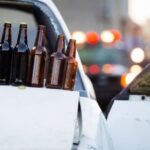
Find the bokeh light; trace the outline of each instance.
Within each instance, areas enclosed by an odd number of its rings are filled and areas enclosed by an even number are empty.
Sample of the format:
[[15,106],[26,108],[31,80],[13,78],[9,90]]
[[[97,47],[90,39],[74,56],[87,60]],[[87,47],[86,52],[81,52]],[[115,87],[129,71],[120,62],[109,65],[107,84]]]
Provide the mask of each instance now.
[[98,43],[100,39],[100,38],[97,32],[91,31],[93,32],[88,32],[86,35],[86,39],[88,44],[92,44],[93,45],[98,44]]
[[102,32],[100,37],[102,42],[107,43],[111,43],[115,40],[115,36],[114,35],[111,31],[107,30],[106,30]]
[[100,73],[100,67],[98,65],[94,64],[93,64],[89,66],[88,71],[91,75],[96,75]]
[[132,61],[136,63],[141,63],[144,59],[145,55],[143,49],[139,48],[134,48],[131,53],[131,57],[130,55]]
[[73,32],[71,37],[76,40],[76,43],[79,44],[84,44],[86,41],[86,36],[84,32],[80,31],[76,31],[74,32]]
[[142,71],[142,67],[138,65],[132,65],[130,69],[130,72],[134,73],[138,73],[137,74],[141,72]]

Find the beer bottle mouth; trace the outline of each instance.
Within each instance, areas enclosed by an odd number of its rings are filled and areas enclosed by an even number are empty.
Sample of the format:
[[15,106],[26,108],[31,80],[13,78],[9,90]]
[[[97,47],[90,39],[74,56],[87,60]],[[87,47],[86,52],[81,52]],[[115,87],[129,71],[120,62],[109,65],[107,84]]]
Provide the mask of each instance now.
[[27,28],[27,24],[23,22],[20,24],[20,28]]
[[71,42],[75,44],[76,42],[76,40],[74,39],[70,39],[70,43]]
[[46,26],[44,25],[38,25],[38,30],[41,30],[46,31]]
[[64,35],[63,34],[59,34],[61,35],[58,35],[58,38],[62,40],[64,39]]
[[11,22],[7,21],[5,21],[4,26],[7,27],[11,27]]
[[75,59],[76,53],[76,40],[74,39],[70,39],[67,47],[66,54],[68,56],[74,57]]
[[55,48],[57,52],[60,51],[58,52],[63,52],[64,54],[65,48],[65,38],[63,34],[62,34],[58,35],[58,36]]

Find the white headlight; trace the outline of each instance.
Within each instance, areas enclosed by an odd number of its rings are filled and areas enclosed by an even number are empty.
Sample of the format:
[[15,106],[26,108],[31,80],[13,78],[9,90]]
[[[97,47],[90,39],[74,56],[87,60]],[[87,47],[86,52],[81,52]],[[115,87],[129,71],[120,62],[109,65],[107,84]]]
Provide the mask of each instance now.
[[132,65],[130,68],[130,72],[133,73],[140,73],[142,71],[142,67],[138,65]]
[[86,36],[84,32],[80,31],[76,31],[72,33],[72,38],[75,39],[77,44],[84,44],[86,41]]
[[129,73],[126,75],[126,79],[125,80],[127,85],[131,83],[137,75],[136,73]]
[[108,30],[106,30],[101,33],[101,38],[102,42],[107,43],[112,43],[113,42],[115,38],[112,32]]
[[143,49],[139,48],[136,48],[132,50],[131,55],[132,56],[130,56],[132,61],[136,63],[141,63],[144,59],[145,55]]

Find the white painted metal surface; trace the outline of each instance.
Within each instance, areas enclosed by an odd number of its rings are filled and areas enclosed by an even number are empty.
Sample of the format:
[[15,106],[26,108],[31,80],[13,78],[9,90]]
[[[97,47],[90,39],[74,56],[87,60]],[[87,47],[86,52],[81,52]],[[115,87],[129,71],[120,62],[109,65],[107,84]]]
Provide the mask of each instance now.
[[41,88],[31,88],[27,87],[26,89],[20,89],[16,87],[8,86],[0,86],[0,150],[18,150],[22,149],[27,150],[34,150],[32,149],[41,150],[70,150],[72,146],[75,124],[77,117],[77,115],[79,96],[78,92],[67,91],[61,90],[56,90]]
[[[139,101],[139,97],[138,100],[134,99],[133,99],[129,101],[115,101],[111,110],[108,117],[108,125],[110,133],[112,137],[115,149],[116,150],[150,150],[150,101]],[[135,98],[138,96],[131,96]]]
[[139,102],[144,101],[150,101],[150,96],[142,95],[130,95],[129,97],[129,101],[141,101]]
[[113,145],[112,140],[107,129],[107,124],[102,112],[101,111],[96,101],[92,100],[93,99],[85,98],[81,97],[80,100],[82,120],[82,128],[80,142],[78,149],[79,150],[113,150]]

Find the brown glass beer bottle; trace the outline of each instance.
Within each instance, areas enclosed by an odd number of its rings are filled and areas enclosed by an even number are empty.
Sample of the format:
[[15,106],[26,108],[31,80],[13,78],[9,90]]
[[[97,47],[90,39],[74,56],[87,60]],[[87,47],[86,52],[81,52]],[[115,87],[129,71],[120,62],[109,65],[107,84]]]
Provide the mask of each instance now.
[[76,41],[72,39],[70,39],[66,52],[67,59],[66,64],[65,74],[64,76],[63,89],[69,90],[73,90],[73,89],[75,82],[75,78],[78,64],[76,60],[75,61],[76,49]]
[[56,47],[56,52],[52,53],[49,57],[47,78],[46,81],[46,87],[49,88],[58,88],[58,89],[62,88],[63,80],[65,65],[66,58],[64,54],[65,46],[65,40],[63,35],[59,35],[57,40]]
[[11,37],[11,23],[5,23],[4,26],[1,42],[0,47],[0,83],[1,85],[5,85],[9,84],[10,80],[11,68],[12,52]]
[[43,87],[44,76],[45,60],[46,55],[47,51],[45,47],[45,30],[46,30],[45,26],[41,25],[39,25],[38,28],[38,30],[34,46],[32,50],[31,51],[30,55],[29,72],[29,79],[28,84],[29,86],[38,87]]
[[17,43],[13,51],[13,57],[12,61],[13,61],[12,67],[12,71],[11,80],[12,85],[26,85],[27,75],[28,63],[29,51],[27,37],[27,24],[23,23],[19,25],[21,26],[20,27],[18,36]]

